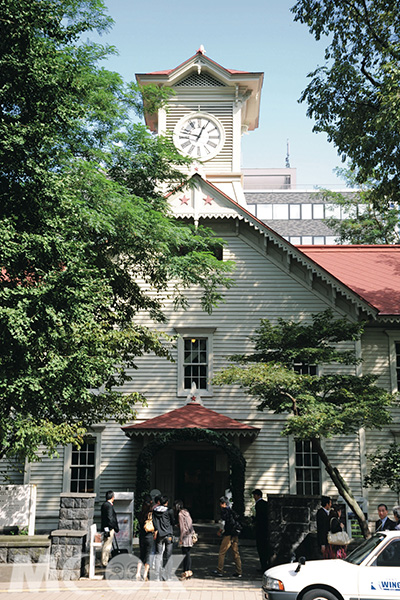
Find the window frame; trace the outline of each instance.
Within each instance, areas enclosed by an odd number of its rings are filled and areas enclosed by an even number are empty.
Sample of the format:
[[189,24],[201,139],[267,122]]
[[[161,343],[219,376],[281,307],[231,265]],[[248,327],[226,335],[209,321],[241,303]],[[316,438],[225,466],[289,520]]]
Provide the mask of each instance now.
[[394,393],[400,392],[400,387],[398,383],[397,371],[398,371],[397,363],[396,344],[400,344],[400,330],[396,331],[386,331],[385,332],[388,337],[388,355],[389,360],[390,376],[391,392]]
[[207,374],[208,388],[206,389],[202,388],[198,389],[200,396],[209,397],[213,396],[213,389],[211,383],[213,375],[213,342],[216,329],[215,327],[206,327],[188,328],[174,327],[175,331],[178,333],[177,346],[177,397],[187,397],[191,389],[184,388],[184,340],[190,338],[203,338],[207,339],[207,364],[208,370]]
[[[104,429],[104,426],[93,426],[88,432],[85,437],[95,439],[95,459],[94,464],[95,468],[94,481],[94,492],[98,497],[100,490],[100,480],[101,458],[101,434]],[[73,445],[69,444],[64,449],[64,462],[63,485],[63,493],[81,493],[79,492],[71,492],[72,459]]]
[[[296,440],[293,436],[289,436],[288,439],[289,467],[289,487],[291,495],[297,495],[296,465]],[[319,470],[320,476],[321,494],[318,495],[326,495],[328,492],[328,483],[326,471],[322,466],[321,460],[319,460]],[[320,442],[323,449],[325,449],[325,440],[321,438]]]

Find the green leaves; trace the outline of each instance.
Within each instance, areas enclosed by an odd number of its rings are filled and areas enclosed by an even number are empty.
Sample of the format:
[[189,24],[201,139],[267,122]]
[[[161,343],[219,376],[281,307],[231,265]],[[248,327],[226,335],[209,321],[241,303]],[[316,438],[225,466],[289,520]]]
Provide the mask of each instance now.
[[400,183],[400,156],[399,152],[400,102],[398,91],[400,80],[400,16],[397,0],[374,0],[300,0],[291,8],[296,20],[306,24],[317,40],[324,36],[328,37],[325,55],[325,63],[309,75],[311,81],[303,92],[300,100],[308,103],[308,115],[315,120],[314,130],[326,132],[329,140],[333,142],[343,160],[349,160],[356,174],[356,183],[364,183],[372,178],[375,182],[376,195],[383,202],[389,199],[397,201]]
[[[164,193],[187,181],[178,168],[186,163],[168,139],[151,135],[144,126],[132,123],[133,111],[142,112],[141,90],[132,83],[125,84],[119,75],[98,67],[98,62],[114,49],[81,41],[84,33],[96,29],[104,32],[111,23],[100,0],[0,0],[0,209],[0,394],[2,410],[0,417],[0,456],[33,457],[41,444],[54,453],[57,443],[64,444],[78,439],[92,423],[114,419],[122,423],[135,417],[135,403],[146,401],[138,392],[123,395],[117,388],[131,379],[127,369],[135,367],[135,358],[149,352],[170,359],[171,338],[138,322],[137,314],[146,311],[155,322],[164,321],[164,303],[171,298],[184,305],[186,288],[198,284],[204,308],[209,311],[222,299],[223,287],[231,285],[228,275],[231,265],[217,260],[213,250],[222,243],[209,231],[176,222],[169,213]],[[143,95],[147,110],[155,110],[166,102],[167,94],[151,86]]]
[[397,443],[392,443],[387,451],[383,451],[382,448],[377,448],[377,451],[373,454],[368,455],[368,458],[372,465],[369,473],[364,480],[364,485],[374,487],[376,490],[387,486],[398,495],[400,492],[400,447]]
[[[340,343],[356,341],[362,333],[362,325],[342,319],[335,319],[332,312],[328,310],[314,315],[312,325],[281,320],[275,325],[264,319],[253,340],[257,351],[253,354],[231,357],[236,363],[219,372],[213,380],[216,385],[238,385],[250,395],[258,399],[258,410],[268,409],[277,414],[288,413],[289,418],[283,431],[283,435],[292,435],[298,439],[310,439],[355,433],[361,428],[380,428],[392,421],[389,410],[396,399],[383,389],[375,385],[376,377],[369,374],[359,376],[342,369],[339,365],[355,365],[359,363],[353,351],[340,348]],[[315,375],[306,373],[310,364],[319,366]]]

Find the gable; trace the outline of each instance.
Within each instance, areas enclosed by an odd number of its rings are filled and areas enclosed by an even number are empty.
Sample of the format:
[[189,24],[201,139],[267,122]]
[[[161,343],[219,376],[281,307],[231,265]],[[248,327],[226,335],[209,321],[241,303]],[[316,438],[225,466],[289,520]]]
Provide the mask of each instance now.
[[[203,224],[216,230],[218,236],[224,237],[224,226],[226,234],[242,236],[265,260],[270,260],[291,278],[295,278],[300,283],[329,305],[354,318],[376,317],[378,313],[376,308],[337,277],[291,244],[269,227],[248,212],[246,208],[234,201],[212,184],[196,173],[191,179],[189,185],[170,195],[169,203],[173,213],[177,218],[193,220],[195,224]],[[223,221],[232,221],[227,227],[223,225]]]

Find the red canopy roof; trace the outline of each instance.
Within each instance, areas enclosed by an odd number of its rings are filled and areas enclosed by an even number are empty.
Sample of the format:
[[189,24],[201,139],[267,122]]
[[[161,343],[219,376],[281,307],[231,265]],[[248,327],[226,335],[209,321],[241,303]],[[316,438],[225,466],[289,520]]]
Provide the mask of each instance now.
[[400,246],[378,245],[346,245],[342,246],[299,246],[300,250],[377,309],[381,315],[400,315]]
[[123,431],[128,435],[135,434],[142,434],[151,432],[191,428],[216,430],[228,433],[237,433],[247,435],[258,435],[259,429],[239,422],[231,418],[211,410],[196,402],[190,402],[182,407],[140,423],[123,427]]

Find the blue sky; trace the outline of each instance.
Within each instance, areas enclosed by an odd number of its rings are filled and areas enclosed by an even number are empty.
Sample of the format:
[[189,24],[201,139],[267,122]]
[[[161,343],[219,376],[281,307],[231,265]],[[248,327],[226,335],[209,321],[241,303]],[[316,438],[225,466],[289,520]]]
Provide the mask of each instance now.
[[325,134],[312,133],[313,122],[306,116],[306,104],[296,102],[307,84],[307,74],[323,62],[325,41],[317,43],[304,25],[294,22],[290,9],[296,0],[254,0],[249,3],[224,0],[205,0],[197,2],[150,0],[140,3],[134,0],[104,0],[115,23],[111,32],[101,37],[100,42],[116,46],[120,55],[111,57],[106,64],[107,68],[117,71],[127,80],[134,80],[134,74],[173,68],[194,54],[203,43],[208,56],[226,68],[265,72],[262,92],[259,128],[242,137],[242,167],[285,167],[287,138],[289,141],[291,166],[297,168],[297,182],[302,186],[325,186],[345,187],[332,170],[342,164],[333,145],[328,143]]

